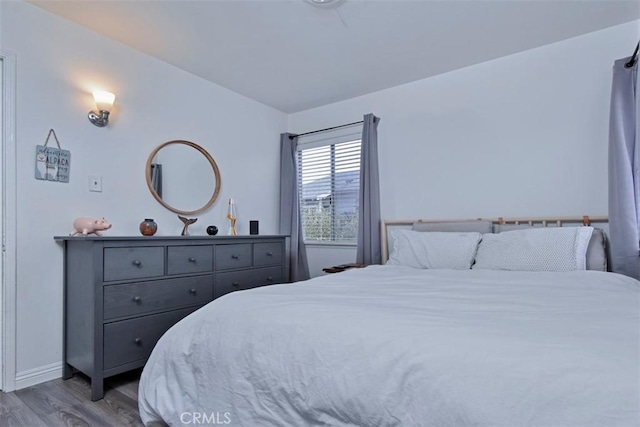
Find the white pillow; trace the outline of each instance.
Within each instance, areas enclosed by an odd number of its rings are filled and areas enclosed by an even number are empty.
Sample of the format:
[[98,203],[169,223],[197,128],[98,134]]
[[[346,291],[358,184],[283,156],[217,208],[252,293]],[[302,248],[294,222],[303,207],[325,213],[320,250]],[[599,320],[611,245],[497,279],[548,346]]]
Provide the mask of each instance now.
[[586,251],[593,232],[593,227],[554,227],[550,228],[535,228],[504,232],[497,234],[485,234],[478,248],[473,269],[484,269],[530,271],[569,271],[586,269]]
[[407,230],[395,230],[391,233],[393,240],[393,248],[387,264],[405,266],[424,269],[470,269],[474,259],[482,234],[475,232],[462,233],[450,232],[422,232]]

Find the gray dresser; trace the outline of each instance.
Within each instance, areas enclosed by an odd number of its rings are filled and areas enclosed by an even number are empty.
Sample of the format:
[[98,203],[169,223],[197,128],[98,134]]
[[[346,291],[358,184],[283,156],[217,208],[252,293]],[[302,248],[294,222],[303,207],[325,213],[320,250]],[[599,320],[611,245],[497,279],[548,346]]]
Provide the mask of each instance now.
[[92,401],[103,398],[103,379],[144,365],[158,339],[173,325],[184,317],[216,298],[232,291],[289,282],[289,238],[285,236],[256,236],[212,237],[208,236],[144,237],[54,237],[64,245],[64,379],[71,378],[75,369],[91,377]]

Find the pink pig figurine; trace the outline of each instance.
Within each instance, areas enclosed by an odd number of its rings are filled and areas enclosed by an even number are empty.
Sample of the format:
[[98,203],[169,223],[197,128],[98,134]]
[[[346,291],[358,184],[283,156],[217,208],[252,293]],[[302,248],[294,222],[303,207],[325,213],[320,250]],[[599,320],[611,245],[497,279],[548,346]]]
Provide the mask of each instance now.
[[70,234],[70,236],[74,236],[78,234],[85,236],[89,234],[94,234],[98,236],[101,236],[100,230],[109,230],[112,226],[108,221],[103,218],[99,219],[85,217],[81,217],[74,220],[73,224],[74,230]]

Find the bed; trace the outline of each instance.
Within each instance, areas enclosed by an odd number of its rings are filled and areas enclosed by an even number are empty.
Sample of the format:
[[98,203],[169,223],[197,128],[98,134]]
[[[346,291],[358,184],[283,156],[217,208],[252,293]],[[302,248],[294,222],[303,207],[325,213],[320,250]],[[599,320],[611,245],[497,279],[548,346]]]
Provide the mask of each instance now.
[[145,424],[161,421],[171,425],[191,424],[195,421],[244,426],[599,426],[638,426],[640,421],[640,282],[619,274],[589,270],[559,272],[482,269],[429,269],[387,264],[347,271],[293,284],[277,285],[229,294],[216,300],[179,322],[160,339],[142,373],[139,390],[140,415]]

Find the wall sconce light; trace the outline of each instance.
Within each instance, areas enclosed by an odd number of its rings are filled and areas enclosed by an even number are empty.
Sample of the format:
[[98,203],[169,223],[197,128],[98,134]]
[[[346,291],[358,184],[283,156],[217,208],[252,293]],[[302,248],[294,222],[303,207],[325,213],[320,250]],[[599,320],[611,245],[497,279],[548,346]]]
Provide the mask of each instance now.
[[107,125],[110,112],[116,96],[112,93],[103,91],[97,91],[93,92],[93,96],[97,105],[98,113],[91,111],[88,114],[88,118],[92,124],[99,127],[103,127]]

